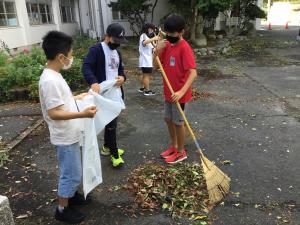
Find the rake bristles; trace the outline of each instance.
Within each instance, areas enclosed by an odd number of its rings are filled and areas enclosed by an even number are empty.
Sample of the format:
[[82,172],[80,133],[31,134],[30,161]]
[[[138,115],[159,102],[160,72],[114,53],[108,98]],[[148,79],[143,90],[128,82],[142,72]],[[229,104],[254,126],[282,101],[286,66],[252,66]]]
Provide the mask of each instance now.
[[203,167],[204,176],[206,180],[207,187],[209,198],[211,204],[215,204],[219,202],[229,193],[230,185],[230,178],[218,168],[215,164],[205,157],[202,156],[200,157]]

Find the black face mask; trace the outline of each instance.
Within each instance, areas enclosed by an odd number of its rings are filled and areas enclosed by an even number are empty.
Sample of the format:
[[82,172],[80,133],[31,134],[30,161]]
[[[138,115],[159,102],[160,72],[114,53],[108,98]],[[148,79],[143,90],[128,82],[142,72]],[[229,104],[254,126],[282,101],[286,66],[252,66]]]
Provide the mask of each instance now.
[[111,50],[113,50],[117,49],[120,45],[120,44],[109,42],[108,41],[108,45]]
[[167,35],[166,34],[166,39],[172,44],[174,44],[178,42],[180,38],[178,37],[174,37]]
[[155,33],[153,32],[151,33],[150,34],[149,32],[148,37],[151,38],[155,37]]

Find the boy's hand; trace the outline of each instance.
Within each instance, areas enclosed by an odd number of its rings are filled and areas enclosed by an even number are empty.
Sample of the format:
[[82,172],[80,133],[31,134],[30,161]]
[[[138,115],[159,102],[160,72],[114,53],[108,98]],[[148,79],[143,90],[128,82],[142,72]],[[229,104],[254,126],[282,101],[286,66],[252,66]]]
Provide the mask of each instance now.
[[86,108],[83,112],[84,117],[89,118],[93,118],[95,115],[97,111],[97,110],[96,106],[93,106]]
[[151,42],[160,40],[160,37],[158,36],[156,36],[152,38],[151,41]]
[[173,102],[177,102],[178,101],[182,98],[185,93],[184,92],[180,90],[180,91],[175,92],[171,97]]
[[100,85],[97,83],[95,83],[91,85],[91,88],[94,92],[99,93],[100,91]]
[[86,93],[83,93],[81,94],[80,94],[74,97],[76,101],[77,100],[81,100],[86,96],[90,94]]
[[159,53],[157,52],[159,52],[166,47],[165,41],[164,40],[160,40],[157,45],[156,48],[155,52]]
[[115,79],[117,80],[115,86],[116,86],[120,87],[125,81],[124,77],[123,76],[119,76]]

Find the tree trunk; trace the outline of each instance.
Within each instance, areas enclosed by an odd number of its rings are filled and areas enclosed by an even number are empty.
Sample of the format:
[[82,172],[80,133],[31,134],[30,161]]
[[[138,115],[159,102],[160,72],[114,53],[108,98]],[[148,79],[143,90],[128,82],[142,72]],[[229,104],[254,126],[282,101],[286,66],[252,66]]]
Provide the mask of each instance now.
[[155,0],[155,1],[151,10],[151,23],[153,23],[154,16],[154,12],[158,2],[158,0]]
[[205,35],[203,33],[205,22],[205,21],[202,14],[198,11],[197,17],[196,20],[196,25],[195,34],[196,38],[194,42],[195,45],[199,47],[203,47],[207,46],[207,39]]
[[196,37],[196,21],[198,10],[196,8],[196,0],[192,0],[191,2],[192,14],[190,18],[190,39],[192,42],[195,41]]
[[204,25],[205,25],[205,21],[201,13],[199,11],[197,16],[196,23],[196,31],[195,29],[196,38],[198,38],[203,35]]

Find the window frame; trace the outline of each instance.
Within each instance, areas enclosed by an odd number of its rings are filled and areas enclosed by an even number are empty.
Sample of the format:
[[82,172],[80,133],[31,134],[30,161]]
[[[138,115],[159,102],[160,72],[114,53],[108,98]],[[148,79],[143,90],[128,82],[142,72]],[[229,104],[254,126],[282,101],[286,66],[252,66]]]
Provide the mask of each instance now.
[[[75,8],[75,2],[74,0],[59,0],[59,5],[61,18],[61,22],[64,24],[76,23]],[[64,16],[62,15],[65,15],[65,19],[66,19],[64,22]],[[64,8],[64,12],[63,14],[63,10]],[[67,1],[67,3],[65,2]]]
[[[3,13],[0,13],[0,15],[4,15],[5,25],[0,25],[0,29],[3,28],[7,28],[7,27],[11,28],[18,27],[19,25],[19,21],[16,7],[15,0],[0,0],[0,5],[1,3],[4,11]],[[14,12],[12,13],[7,13],[7,11],[5,3],[11,3],[13,4],[13,8]],[[10,25],[9,20],[12,18],[8,18],[8,15],[15,15],[16,24],[14,25]]]
[[[54,19],[52,4],[52,2],[51,1],[43,0],[31,1],[33,0],[26,0],[26,5],[27,13],[29,20],[29,22],[30,26],[34,26],[51,25],[55,24]],[[32,6],[35,5],[37,6],[37,12],[32,12]],[[46,19],[45,23],[44,20],[44,19]]]
[[[122,15],[120,10],[114,10],[114,4],[116,4],[116,2],[110,2],[111,8],[112,20],[115,21],[127,22],[128,21],[126,17],[123,15]],[[118,15],[118,17],[116,20],[114,17],[114,13],[115,11]]]

